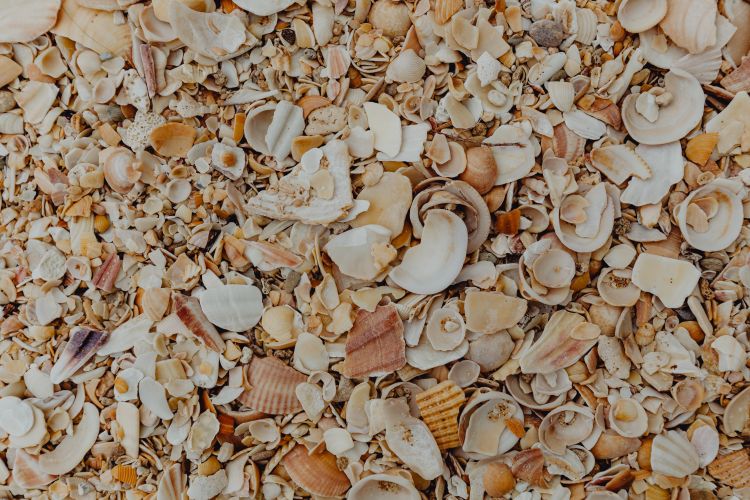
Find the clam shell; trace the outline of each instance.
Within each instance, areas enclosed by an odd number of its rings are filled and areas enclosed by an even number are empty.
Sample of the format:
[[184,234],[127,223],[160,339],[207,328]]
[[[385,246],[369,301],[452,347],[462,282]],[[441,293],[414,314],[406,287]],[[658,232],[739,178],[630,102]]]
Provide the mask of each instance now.
[[253,358],[247,370],[247,378],[251,388],[243,393],[239,399],[244,405],[257,411],[274,415],[290,414],[301,410],[302,406],[297,398],[295,391],[297,385],[306,381],[305,376],[274,357]]
[[243,332],[249,330],[259,322],[263,311],[262,295],[257,287],[250,285],[238,285],[230,284],[207,289],[199,297],[201,308],[207,319],[218,327],[235,332]]
[[[168,122],[153,129],[149,136],[150,144],[158,154],[163,156],[184,158],[192,147],[197,135],[196,129],[191,126],[177,122]],[[179,2],[174,3],[179,5]]]
[[533,485],[545,487],[546,483],[544,474],[544,456],[541,449],[537,448],[532,448],[520,452],[513,456],[511,469],[514,476]]
[[407,479],[397,474],[372,474],[361,479],[352,486],[347,496],[347,500],[420,500],[421,497],[414,484]]
[[22,43],[29,42],[53,28],[56,22],[61,5],[61,0],[32,0],[24,2],[3,2],[0,6],[0,43]]
[[466,152],[466,167],[463,172],[459,175],[459,179],[467,183],[477,190],[479,194],[486,194],[495,184],[498,170],[494,154],[491,148],[484,146],[469,148]]
[[627,398],[623,398],[618,400],[610,407],[609,416],[609,421],[612,429],[622,436],[630,438],[636,438],[645,434],[648,427],[648,416],[640,403],[632,399]]
[[369,202],[369,208],[352,222],[352,227],[359,227],[370,224],[375,224],[389,229],[393,238],[403,231],[405,218],[412,203],[412,188],[408,178],[403,175],[393,172],[384,172],[378,183],[372,186],[366,186],[357,197],[357,201]]
[[669,476],[680,478],[685,477],[695,472],[699,467],[699,457],[695,449],[682,432],[671,430],[663,434],[659,434],[654,439],[651,448],[651,455],[650,464],[653,471]]
[[571,404],[566,404],[549,412],[544,418],[538,429],[540,442],[544,447],[557,454],[564,454],[567,447],[579,443],[588,437],[594,429],[594,414],[588,408]]
[[97,350],[105,344],[109,337],[109,333],[96,330],[85,327],[81,327],[76,329],[72,332],[64,349],[53,366],[50,372],[50,379],[52,383],[57,384],[67,379],[87,363],[89,359],[94,356]]
[[565,220],[565,216],[561,213],[570,196],[580,196],[574,194],[564,197],[560,206],[554,208],[550,216],[557,236],[564,246],[576,252],[592,252],[602,247],[610,236],[614,223],[615,200],[609,194],[606,183],[600,183],[586,193],[584,197],[589,204],[584,208],[587,218],[580,223],[574,225]]
[[709,474],[728,486],[736,488],[745,488],[750,487],[750,460],[747,449],[742,449],[716,458],[708,467]]
[[569,82],[559,81],[551,81],[546,83],[546,85],[550,99],[557,109],[563,112],[568,112],[572,110],[574,104],[575,94],[575,90],[573,84]]
[[719,138],[719,134],[715,132],[713,133],[709,133],[701,134],[690,139],[686,147],[685,152],[688,159],[700,166],[704,166],[708,161],[714,149],[718,143]]
[[344,360],[343,371],[344,375],[349,378],[360,378],[392,373],[401,368],[406,364],[404,333],[403,323],[394,305],[377,306],[374,312],[369,312],[363,309],[358,310],[353,326],[347,336],[346,345],[346,356]]
[[212,61],[218,61],[230,58],[244,45],[249,35],[253,44],[257,41],[246,29],[241,19],[237,16],[219,12],[205,13],[196,11],[178,1],[168,3],[168,11],[169,21],[178,39],[195,52]]
[[[699,380],[688,378],[677,383],[671,390],[672,396],[681,407],[688,411],[695,411],[702,405],[705,395],[705,390],[702,383]],[[725,411],[725,423],[727,414]]]
[[572,365],[596,344],[600,333],[599,327],[595,324],[586,322],[582,316],[577,314],[559,310],[552,315],[544,328],[542,334],[520,358],[520,366],[523,373],[539,373],[546,374]]
[[[63,0],[57,21],[50,31],[57,35],[63,36],[93,50],[99,54],[107,53],[119,56],[125,56],[130,53],[131,43],[131,35],[129,23],[116,23],[115,13],[103,11],[88,8],[82,5],[76,0]],[[46,0],[42,3],[51,4],[54,3]],[[0,20],[6,17],[0,14]],[[32,5],[28,3],[23,5]]]
[[458,433],[458,420],[460,409],[466,398],[462,390],[452,380],[448,380],[416,395],[415,399],[420,411],[421,416],[434,436],[440,450],[444,450],[460,446],[460,441]]
[[295,484],[312,494],[327,497],[340,497],[349,489],[350,483],[345,474],[339,470],[335,456],[326,451],[310,454],[303,445],[298,444],[282,459],[281,463]]
[[632,33],[640,33],[658,25],[667,14],[668,0],[623,0],[620,5],[618,10],[617,17],[624,29]]

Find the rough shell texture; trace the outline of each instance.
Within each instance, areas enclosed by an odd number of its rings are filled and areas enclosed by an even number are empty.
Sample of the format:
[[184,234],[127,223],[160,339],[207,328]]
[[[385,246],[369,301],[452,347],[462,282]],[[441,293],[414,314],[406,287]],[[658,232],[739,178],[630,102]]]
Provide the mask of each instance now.
[[347,355],[344,362],[344,374],[350,378],[359,378],[386,373],[390,373],[403,367],[406,363],[404,333],[403,323],[396,308],[392,305],[378,306],[372,313],[362,309],[358,311],[351,330],[348,335],[345,348]]
[[435,438],[439,448],[444,450],[460,446],[458,431],[458,419],[460,408],[466,399],[462,390],[453,382],[449,380],[441,383],[430,389],[417,394],[416,400],[421,416]]
[[247,371],[247,379],[251,388],[243,393],[240,398],[244,405],[257,411],[274,415],[281,414],[287,414],[303,409],[296,395],[295,390],[298,384],[307,381],[305,376],[274,357],[253,358]]

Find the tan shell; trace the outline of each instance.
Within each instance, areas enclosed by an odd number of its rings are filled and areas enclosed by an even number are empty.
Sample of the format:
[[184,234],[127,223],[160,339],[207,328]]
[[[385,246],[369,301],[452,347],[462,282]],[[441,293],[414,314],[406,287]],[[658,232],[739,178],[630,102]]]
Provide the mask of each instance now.
[[247,378],[251,388],[243,393],[239,398],[245,406],[257,411],[274,415],[282,415],[300,411],[302,407],[296,395],[295,390],[298,384],[305,382],[307,378],[301,373],[295,370],[275,357],[256,358],[251,361],[247,371]]
[[599,183],[587,192],[584,197],[588,204],[582,208],[586,215],[585,220],[581,219],[580,223],[573,224],[565,220],[566,216],[563,213],[563,208],[570,197],[581,196],[574,194],[564,197],[560,206],[554,208],[550,216],[556,234],[562,244],[571,250],[578,252],[592,252],[602,247],[610,237],[614,222],[615,203],[619,202],[613,199],[607,190],[607,183]]
[[595,458],[604,460],[622,457],[638,450],[641,445],[641,440],[634,438],[627,438],[615,433],[612,431],[607,431],[602,433],[591,451]]
[[394,0],[379,0],[373,3],[368,16],[370,21],[375,28],[381,29],[384,35],[388,37],[392,37],[405,36],[411,24],[411,20],[409,16],[409,8],[405,3]]
[[459,175],[459,179],[469,184],[476,189],[479,194],[485,194],[494,187],[497,176],[497,165],[491,148],[485,146],[469,148],[466,152],[466,169]]
[[0,43],[20,43],[29,42],[48,31],[55,25],[61,5],[61,0],[31,0],[22,2],[8,1],[0,4]]
[[745,488],[750,487],[750,460],[747,449],[742,449],[716,458],[708,467],[709,474],[729,486],[736,488]]
[[48,474],[41,469],[39,465],[39,456],[26,453],[23,449],[18,449],[15,453],[14,465],[12,470],[14,483],[23,488],[31,490],[34,489],[41,489],[55,480],[56,476]]
[[415,399],[421,415],[434,437],[441,451],[460,446],[458,431],[458,420],[460,409],[466,399],[464,393],[453,381],[448,380],[416,395]]
[[716,18],[718,14],[717,3],[711,0],[667,0],[668,7],[666,15],[660,23],[660,27],[664,32],[675,44],[693,54],[700,53],[716,43],[717,32],[716,25]]
[[149,135],[150,144],[159,155],[170,157],[177,157],[184,158],[192,147],[197,135],[197,130],[193,127],[182,123],[174,122],[168,122],[153,129]]
[[199,340],[210,349],[220,353],[224,351],[225,347],[225,343],[216,329],[205,315],[198,300],[194,297],[175,292],[172,296],[173,312],[190,332]]
[[104,174],[104,178],[112,189],[119,193],[124,194],[129,192],[140,178],[142,174],[138,169],[138,164],[134,154],[129,149],[122,147],[108,148],[101,152],[99,158]]
[[600,333],[600,328],[592,323],[586,322],[582,316],[577,314],[559,310],[552,314],[541,335],[520,358],[520,366],[523,373],[550,373],[559,369],[568,367],[577,361],[590,349],[596,344]]
[[589,436],[594,429],[594,414],[590,409],[572,404],[566,404],[549,412],[542,421],[538,430],[540,443],[554,453],[563,454],[567,447],[579,443]]
[[337,497],[342,495],[349,489],[350,483],[345,474],[338,469],[336,457],[327,451],[310,454],[303,445],[298,444],[282,459],[281,463],[295,484],[312,494],[328,497]]
[[465,6],[464,0],[436,0],[434,7],[435,15],[435,21],[438,25],[442,25],[449,21],[451,17]]
[[750,433],[750,386],[732,398],[726,408],[724,414],[723,422],[724,430],[727,434],[731,436],[739,434],[745,435]]
[[492,497],[501,497],[514,489],[516,482],[510,467],[504,463],[498,461],[489,463],[484,472],[482,481],[485,492]]
[[360,378],[392,373],[406,365],[405,348],[405,342],[403,336],[403,323],[394,305],[378,306],[372,314],[364,309],[358,309],[353,327],[347,335],[346,346],[346,355],[343,368],[344,375],[349,378]]
[[492,391],[474,393],[462,411],[459,420],[459,436],[461,440],[463,450],[470,458],[480,459],[498,456],[513,448],[521,436],[518,433],[517,424],[523,422],[523,411],[518,403],[511,397],[503,393]]
[[431,314],[425,327],[425,333],[433,348],[437,350],[448,351],[456,348],[463,342],[466,332],[466,326],[463,318],[457,309],[450,307],[444,307],[435,311]]
[[240,18],[236,16],[219,12],[204,13],[193,10],[179,1],[169,2],[168,9],[169,21],[178,39],[198,54],[213,61],[227,59],[240,50],[250,36],[252,42],[258,41],[246,29]]
[[515,326],[525,315],[527,308],[527,302],[523,299],[507,296],[501,293],[477,291],[472,290],[467,293],[464,304],[467,328],[472,331],[482,333],[494,333]]
[[[717,181],[695,190],[675,209],[675,217],[685,240],[693,247],[705,251],[716,251],[726,248],[739,236],[743,221],[743,211],[741,197],[734,191],[732,183],[721,183]],[[691,223],[691,208],[696,208],[699,214],[709,210],[706,227],[701,228],[695,223]],[[702,208],[710,205],[712,208]]]
[[[672,396],[679,405],[688,411],[695,411],[702,405],[705,394],[705,389],[702,383],[696,379],[688,378],[677,383],[671,390]],[[727,411],[725,413],[725,427],[726,425]]]
[[660,23],[667,13],[668,0],[623,0],[620,5],[618,10],[617,17],[624,29],[632,33],[640,33],[649,29]]
[[69,38],[78,43],[93,50],[99,54],[109,53],[120,56],[124,56],[130,52],[131,44],[131,35],[128,23],[115,23],[115,13],[87,8],[79,4],[77,0],[63,0],[56,24],[51,29],[52,33]]
[[634,438],[640,437],[646,433],[648,426],[648,416],[640,403],[630,398],[623,398],[615,401],[610,408],[609,415],[609,421],[612,428],[614,430],[623,437]]

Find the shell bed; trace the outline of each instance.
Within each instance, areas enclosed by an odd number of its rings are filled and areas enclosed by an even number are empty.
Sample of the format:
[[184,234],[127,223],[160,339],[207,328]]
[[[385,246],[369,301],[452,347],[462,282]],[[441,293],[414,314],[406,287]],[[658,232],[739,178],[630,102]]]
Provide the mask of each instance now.
[[166,500],[250,499],[445,500],[750,500],[750,95],[750,2],[744,0],[0,0],[0,498]]

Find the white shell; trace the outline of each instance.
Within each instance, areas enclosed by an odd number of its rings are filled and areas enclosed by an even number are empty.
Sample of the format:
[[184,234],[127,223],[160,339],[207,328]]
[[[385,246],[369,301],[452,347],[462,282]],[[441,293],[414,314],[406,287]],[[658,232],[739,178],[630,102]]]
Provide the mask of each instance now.
[[668,194],[670,187],[683,179],[685,161],[682,155],[682,149],[678,140],[660,145],[649,145],[641,144],[636,147],[635,154],[646,162],[650,168],[652,175],[645,180],[638,177],[632,177],[625,190],[621,193],[620,200],[624,203],[639,206],[658,203]]
[[632,33],[640,33],[649,29],[657,25],[664,17],[667,13],[667,0],[623,0],[618,10],[617,17],[624,29]]
[[389,244],[391,237],[391,231],[382,226],[373,224],[354,228],[332,237],[323,248],[342,273],[355,278],[366,280],[372,280],[383,270],[383,263],[377,261],[374,250],[375,246]]
[[456,308],[449,307],[444,307],[433,312],[430,317],[426,325],[425,333],[433,348],[442,351],[449,351],[455,349],[463,342],[466,331],[466,327],[463,318]]
[[116,412],[116,420],[121,431],[120,441],[127,455],[132,458],[137,459],[139,455],[140,427],[140,416],[138,407],[131,403],[125,402],[118,402]]
[[263,311],[262,295],[259,289],[252,285],[242,285],[230,284],[209,288],[202,292],[199,297],[202,310],[210,322],[223,329],[235,332],[243,332],[249,330],[259,322]]
[[523,410],[513,398],[500,392],[491,391],[482,393],[477,393],[465,406],[459,419],[459,424],[463,450],[469,458],[476,459],[491,458],[502,454],[511,449],[520,439],[506,426],[505,421],[512,418],[523,422]]
[[390,62],[386,71],[386,77],[387,81],[392,81],[402,83],[413,83],[421,80],[426,70],[426,65],[424,60],[420,57],[411,49],[406,49]]
[[399,152],[401,148],[402,137],[401,124],[398,116],[391,111],[385,106],[381,104],[370,102],[363,103],[369,126],[375,137],[374,148],[390,156],[396,156]]
[[426,480],[432,480],[439,476],[443,471],[444,466],[441,454],[435,439],[426,424],[421,420],[407,416],[394,422],[388,422],[385,438],[389,448],[393,451],[404,464]]
[[632,282],[642,290],[656,295],[665,306],[672,308],[681,307],[686,299],[692,292],[700,277],[700,272],[690,262],[648,253],[640,253],[634,266],[632,276]]
[[419,500],[421,497],[418,491],[410,481],[400,475],[392,474],[375,474],[364,477],[354,484],[347,494],[347,500]]
[[329,356],[324,344],[320,337],[303,331],[298,337],[295,345],[294,352],[293,366],[299,371],[306,374],[318,371],[327,371],[329,362]]
[[[742,199],[733,188],[739,187],[732,183],[716,181],[691,192],[685,200],[675,208],[675,217],[685,240],[693,247],[703,251],[717,251],[727,248],[739,235],[742,228],[744,216]],[[702,233],[690,224],[688,218],[690,203],[711,198],[717,202],[717,211],[709,217],[707,228]]]
[[662,434],[658,435],[654,438],[651,449],[651,456],[650,461],[652,470],[665,475],[680,478],[685,477],[695,472],[699,467],[700,463],[700,459],[695,449],[687,439],[683,432],[672,430]]
[[250,12],[258,16],[269,16],[284,10],[296,2],[293,0],[275,0],[271,1],[265,0],[236,0],[235,4],[241,8]]
[[85,402],[83,408],[83,416],[73,432],[65,437],[52,451],[39,455],[39,466],[45,473],[59,475],[65,474],[76,468],[94,444],[99,434],[99,410],[91,403]]
[[0,398],[0,428],[8,434],[12,436],[21,436],[30,431],[34,423],[34,416],[33,407],[28,403],[14,396],[7,396]]

